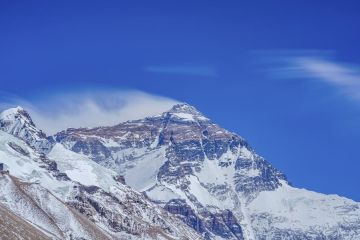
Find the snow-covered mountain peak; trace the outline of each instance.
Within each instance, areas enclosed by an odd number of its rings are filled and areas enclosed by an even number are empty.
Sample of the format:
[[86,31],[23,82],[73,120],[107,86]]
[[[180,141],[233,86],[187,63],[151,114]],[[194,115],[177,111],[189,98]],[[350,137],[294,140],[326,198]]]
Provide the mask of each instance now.
[[199,114],[200,112],[194,107],[186,103],[178,103],[180,104],[176,104],[168,111],[171,112],[176,113],[180,112],[185,113],[195,113]]
[[23,124],[28,124],[35,127],[35,125],[32,120],[28,112],[23,108],[19,106],[16,107],[7,109],[0,113],[0,121],[5,122],[12,122],[19,121]]
[[18,106],[18,107],[8,109],[3,111],[0,115],[0,130],[8,133],[23,140],[32,147],[35,148],[41,152],[48,152],[52,146],[51,139],[47,139],[47,136],[39,129],[35,125],[29,113],[22,107]]
[[186,103],[182,103],[174,105],[169,111],[168,111],[162,114],[162,116],[164,116],[179,119],[177,120],[188,121],[209,121],[209,119],[207,118],[199,111],[194,107]]
[[[241,228],[245,228],[248,223],[241,222],[244,217],[242,211],[238,209],[241,204],[245,205],[246,201],[255,197],[262,191],[272,191],[281,185],[280,181],[286,182],[285,176],[256,154],[241,137],[222,128],[205,117],[195,108],[187,104],[177,104],[171,109],[161,115],[133,121],[124,122],[112,127],[102,127],[91,129],[72,129],[54,135],[56,140],[70,150],[86,155],[98,163],[123,175],[127,184],[139,191],[143,192],[153,201],[163,206],[172,213],[184,215],[187,222],[196,220],[199,227],[195,229],[207,239],[214,239],[219,236],[230,239],[242,239]],[[193,215],[186,217],[189,211],[193,211]],[[214,227],[213,222],[219,225],[221,229]]]

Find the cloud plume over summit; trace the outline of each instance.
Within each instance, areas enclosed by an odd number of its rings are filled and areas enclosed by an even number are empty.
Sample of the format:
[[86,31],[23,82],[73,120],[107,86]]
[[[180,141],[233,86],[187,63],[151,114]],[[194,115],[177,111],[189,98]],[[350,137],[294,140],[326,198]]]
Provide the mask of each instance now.
[[72,127],[76,128],[81,127],[111,126],[129,120],[139,119],[147,116],[156,115],[170,109],[177,101],[175,100],[134,90],[94,90],[92,91],[83,91],[67,93],[60,93],[45,97],[45,96],[30,101],[22,99],[9,95],[9,98],[5,98],[1,99],[1,110],[19,105],[23,107],[29,112],[35,123],[38,127],[48,134],[53,134],[59,131]]

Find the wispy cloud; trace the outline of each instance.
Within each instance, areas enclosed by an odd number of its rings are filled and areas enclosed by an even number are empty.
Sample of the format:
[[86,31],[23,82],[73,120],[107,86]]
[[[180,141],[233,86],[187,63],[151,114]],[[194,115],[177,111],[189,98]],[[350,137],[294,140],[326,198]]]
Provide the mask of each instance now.
[[85,127],[108,126],[114,125],[124,121],[138,119],[148,116],[159,114],[171,108],[177,101],[175,100],[138,91],[120,90],[97,90],[93,91],[82,91],[78,92],[54,94],[49,97],[44,96],[34,100],[26,100],[10,95],[1,99],[0,106],[1,110],[19,105],[23,107],[29,112],[35,123],[38,127],[48,134],[52,134],[70,127]]
[[297,67],[297,71],[303,71],[304,76],[309,77],[320,80],[327,83],[337,87],[339,91],[350,97],[360,101],[360,72],[358,66],[351,65],[314,57],[302,57],[294,59],[294,66]]
[[149,66],[144,69],[146,71],[156,73],[166,74],[187,75],[198,76],[209,77],[213,77],[217,76],[217,72],[216,71],[213,67],[209,66],[194,66],[179,65],[175,66]]
[[272,61],[270,66],[272,74],[277,77],[288,78],[295,78],[308,79],[320,81],[336,88],[337,91],[348,97],[360,102],[360,65],[346,63],[334,60],[333,53],[317,51],[292,51],[290,52],[285,51],[281,52],[278,52],[270,58],[266,58],[268,62]]

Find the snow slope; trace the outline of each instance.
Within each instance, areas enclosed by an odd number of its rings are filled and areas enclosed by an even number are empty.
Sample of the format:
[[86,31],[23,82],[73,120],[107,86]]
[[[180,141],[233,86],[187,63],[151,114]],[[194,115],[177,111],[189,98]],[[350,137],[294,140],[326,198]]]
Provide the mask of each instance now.
[[67,205],[57,198],[48,191],[37,184],[23,182],[16,178],[6,174],[1,176],[0,177],[0,186],[2,190],[0,195],[1,201],[8,209],[10,209],[19,216],[33,224],[53,238],[62,239],[70,239],[72,235],[76,239],[84,238],[87,239],[95,239],[99,238],[106,239],[111,239],[107,235],[99,229],[90,221],[80,217],[80,215],[66,206]]

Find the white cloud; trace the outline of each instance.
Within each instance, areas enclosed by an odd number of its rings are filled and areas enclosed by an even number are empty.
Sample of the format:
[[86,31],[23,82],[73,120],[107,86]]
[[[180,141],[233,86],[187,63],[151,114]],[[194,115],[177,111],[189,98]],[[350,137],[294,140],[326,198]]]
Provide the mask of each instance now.
[[175,100],[138,91],[96,90],[98,91],[90,91],[56,94],[49,97],[42,97],[36,100],[28,101],[13,97],[5,101],[2,98],[1,108],[19,105],[25,108],[30,114],[35,124],[47,134],[53,134],[59,131],[72,127],[76,128],[81,127],[111,126],[129,120],[139,119],[148,116],[156,115],[168,110],[178,102]]
[[280,78],[293,79],[306,79],[319,81],[332,86],[340,93],[348,97],[357,101],[360,101],[360,66],[350,64],[334,60],[335,53],[332,51],[306,50],[289,50],[287,51],[266,51],[256,52],[255,56],[260,58],[266,64],[267,68],[272,76]]
[[358,67],[332,61],[325,59],[318,58],[312,57],[300,57],[293,60],[296,71],[303,71],[305,77],[311,77],[320,80],[327,83],[337,87],[342,92],[348,96],[360,101],[360,72]]

